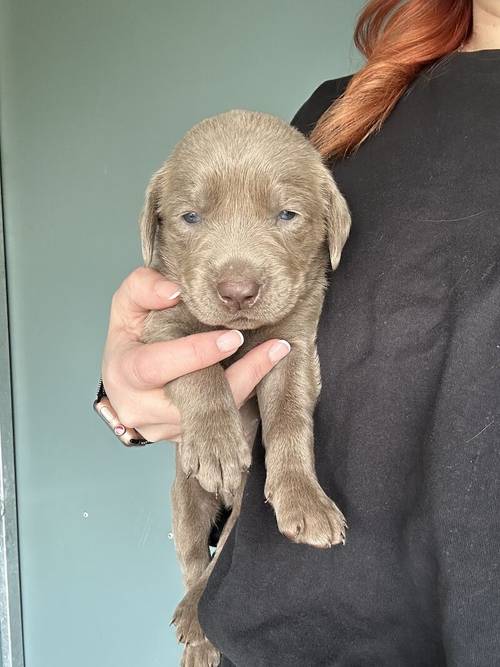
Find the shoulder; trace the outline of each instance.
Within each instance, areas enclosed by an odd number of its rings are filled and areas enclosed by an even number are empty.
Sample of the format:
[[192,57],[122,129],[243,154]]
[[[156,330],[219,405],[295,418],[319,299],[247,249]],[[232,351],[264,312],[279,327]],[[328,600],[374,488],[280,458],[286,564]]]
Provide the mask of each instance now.
[[289,123],[307,136],[312,130],[321,116],[331,105],[335,100],[343,94],[353,75],[343,77],[324,81],[316,88],[295,114]]

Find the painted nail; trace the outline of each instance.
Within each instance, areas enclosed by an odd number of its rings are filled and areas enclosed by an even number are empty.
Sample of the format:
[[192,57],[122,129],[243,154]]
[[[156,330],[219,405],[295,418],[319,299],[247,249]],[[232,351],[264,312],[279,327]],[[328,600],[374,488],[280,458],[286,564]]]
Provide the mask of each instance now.
[[279,340],[269,349],[268,354],[270,360],[274,363],[276,363],[283,358],[290,352],[291,348],[290,344],[285,340]]
[[225,352],[235,350],[243,344],[244,340],[243,334],[237,330],[232,330],[223,334],[216,340],[216,344],[219,350]]
[[180,295],[181,291],[177,286],[173,292],[171,283],[163,280],[159,280],[155,285],[154,289],[159,296],[163,299],[172,300],[176,298]]

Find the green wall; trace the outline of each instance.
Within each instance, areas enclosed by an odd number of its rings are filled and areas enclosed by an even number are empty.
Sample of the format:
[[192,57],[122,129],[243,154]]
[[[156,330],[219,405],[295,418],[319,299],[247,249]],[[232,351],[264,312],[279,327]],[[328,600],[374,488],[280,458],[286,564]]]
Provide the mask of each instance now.
[[121,446],[90,411],[98,377],[111,295],[124,277],[141,262],[136,222],[147,180],[182,134],[201,118],[235,107],[268,111],[289,119],[320,81],[353,72],[359,61],[351,44],[352,26],[362,2],[333,0],[176,1],[160,0],[0,0],[0,33],[1,135],[12,356],[23,614],[27,667],[150,667],[175,665],[179,652],[168,620],[183,592],[170,533],[169,492],[173,469],[173,447],[165,442],[143,451],[130,451]]

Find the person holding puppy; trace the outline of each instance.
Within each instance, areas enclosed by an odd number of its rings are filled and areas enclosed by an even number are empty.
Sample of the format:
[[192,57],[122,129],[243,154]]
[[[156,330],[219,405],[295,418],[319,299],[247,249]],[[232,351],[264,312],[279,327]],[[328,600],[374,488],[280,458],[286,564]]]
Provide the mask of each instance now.
[[[500,663],[500,518],[500,186],[500,8],[498,0],[370,0],[359,18],[355,39],[367,62],[354,76],[322,82],[290,121],[309,138],[333,168],[336,180],[352,211],[352,229],[340,266],[331,276],[317,336],[323,386],[315,416],[315,453],[318,478],[327,494],[339,500],[349,524],[346,545],[326,550],[290,543],[277,529],[271,507],[264,503],[264,452],[258,435],[240,514],[211,575],[198,609],[205,635],[222,651],[221,667],[332,665],[337,667],[382,665],[386,667],[491,666]],[[154,270],[143,268],[135,270],[114,294],[101,372],[108,397],[124,424],[133,426],[149,441],[180,439],[179,414],[167,401],[161,388],[171,379],[228,358],[242,343],[237,332],[217,331],[144,346],[139,341],[147,312],[172,306],[183,296]],[[225,371],[238,408],[243,405],[261,379],[289,353],[285,343],[272,339],[255,348]]]

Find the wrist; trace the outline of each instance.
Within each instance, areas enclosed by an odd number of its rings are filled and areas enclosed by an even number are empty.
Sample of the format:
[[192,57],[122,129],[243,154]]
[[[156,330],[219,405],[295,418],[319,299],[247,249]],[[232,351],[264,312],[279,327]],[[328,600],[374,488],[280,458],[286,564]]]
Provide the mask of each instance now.
[[116,411],[111,404],[105,390],[102,378],[100,378],[96,398],[93,403],[93,409],[101,418],[104,422],[112,431],[117,438],[127,447],[140,447],[148,444],[152,444],[150,440],[145,439],[135,428],[125,426],[119,418]]

